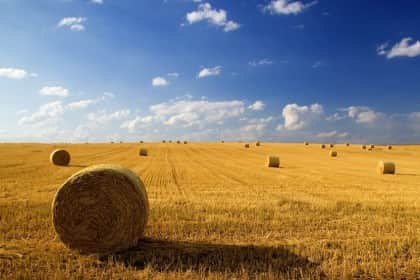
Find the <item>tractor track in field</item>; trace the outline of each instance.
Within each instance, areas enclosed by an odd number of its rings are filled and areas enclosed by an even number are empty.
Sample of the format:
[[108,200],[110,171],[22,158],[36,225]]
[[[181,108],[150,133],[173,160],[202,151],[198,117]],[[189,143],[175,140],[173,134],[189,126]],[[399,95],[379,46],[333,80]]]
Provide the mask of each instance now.
[[181,186],[178,181],[178,176],[176,170],[175,165],[170,157],[170,150],[168,149],[166,154],[165,155],[165,161],[169,164],[170,168],[170,171],[172,180],[178,191],[180,193],[185,197],[187,197],[187,196],[184,190]]

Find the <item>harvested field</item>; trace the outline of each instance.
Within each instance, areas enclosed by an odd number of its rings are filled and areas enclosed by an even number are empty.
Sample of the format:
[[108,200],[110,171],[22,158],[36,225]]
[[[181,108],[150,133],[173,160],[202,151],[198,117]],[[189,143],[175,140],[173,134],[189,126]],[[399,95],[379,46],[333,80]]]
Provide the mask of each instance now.
[[[244,143],[191,143],[184,145],[146,143],[142,145],[151,153],[143,159],[138,156],[138,143],[58,145],[28,144],[0,144],[0,279],[30,278],[41,279],[73,278],[86,279],[105,275],[110,279],[199,279],[205,277],[212,279],[289,278],[395,278],[420,279],[420,146],[412,145],[402,146],[394,145],[392,150],[377,144],[372,152],[367,153],[357,145],[337,144],[334,148],[340,155],[333,161],[319,145],[285,144],[265,143],[257,149],[244,149]],[[150,213],[145,232],[146,239],[134,248],[111,256],[90,256],[71,251],[56,239],[51,219],[51,204],[58,187],[71,175],[87,166],[104,163],[122,165],[141,177],[147,189],[150,205]],[[50,165],[49,154],[58,147],[67,150],[73,157],[68,167]],[[381,176],[375,171],[379,160],[393,161],[399,168],[394,176]],[[281,157],[281,168],[266,168],[266,158],[270,153]]]

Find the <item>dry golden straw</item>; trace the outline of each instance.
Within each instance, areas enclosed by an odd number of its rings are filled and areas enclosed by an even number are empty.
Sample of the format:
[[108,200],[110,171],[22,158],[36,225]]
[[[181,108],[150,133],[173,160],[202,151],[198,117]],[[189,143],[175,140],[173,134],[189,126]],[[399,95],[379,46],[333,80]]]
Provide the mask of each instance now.
[[55,165],[62,166],[66,166],[70,163],[71,157],[69,153],[65,150],[61,149],[56,149],[58,150],[54,150],[50,155],[50,162]]
[[388,162],[380,161],[377,166],[377,172],[380,174],[395,174],[396,170],[396,167],[394,163],[392,162]]
[[99,165],[87,168],[78,172],[65,181],[56,194],[52,206],[53,224],[58,237],[65,245],[82,253],[98,253],[105,254],[120,251],[136,245],[143,236],[148,217],[149,205],[147,194],[142,181],[131,171],[122,167],[113,165]]
[[332,157],[337,157],[338,155],[337,151],[330,151],[329,155]]
[[139,151],[139,155],[142,156],[148,156],[148,150],[145,148],[141,148]]
[[251,146],[249,144],[245,144],[244,146],[245,148],[249,148]]
[[266,165],[271,168],[279,168],[280,166],[280,161],[279,157],[275,156],[268,156],[267,159],[267,163]]

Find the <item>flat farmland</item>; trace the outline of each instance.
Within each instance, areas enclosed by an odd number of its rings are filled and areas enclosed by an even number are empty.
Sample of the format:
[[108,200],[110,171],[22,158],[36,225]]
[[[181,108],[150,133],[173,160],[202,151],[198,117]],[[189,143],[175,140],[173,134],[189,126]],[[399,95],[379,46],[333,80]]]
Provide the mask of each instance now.
[[[420,145],[396,145],[391,151],[380,145],[372,151],[362,150],[359,145],[336,145],[337,158],[329,157],[329,149],[321,149],[319,145],[263,143],[259,148],[253,145],[247,150],[241,143],[148,143],[143,144],[125,143],[121,144],[0,144],[0,279],[87,279],[95,277],[109,279],[198,279],[206,277],[210,279],[298,279],[377,278],[420,279]],[[110,256],[87,256],[68,249],[56,238],[51,219],[51,204],[56,191],[69,176],[85,167],[102,163],[117,164],[130,169],[140,177],[146,186],[150,203],[150,215],[144,238],[135,248]],[[72,159],[69,167],[56,167],[49,162],[49,155],[55,148],[63,148],[70,152]],[[378,175],[375,168],[380,159],[394,161],[397,168],[396,175]],[[280,156],[281,168],[266,168],[265,162],[268,155]],[[149,155],[143,158],[138,155],[140,147],[148,148]]]

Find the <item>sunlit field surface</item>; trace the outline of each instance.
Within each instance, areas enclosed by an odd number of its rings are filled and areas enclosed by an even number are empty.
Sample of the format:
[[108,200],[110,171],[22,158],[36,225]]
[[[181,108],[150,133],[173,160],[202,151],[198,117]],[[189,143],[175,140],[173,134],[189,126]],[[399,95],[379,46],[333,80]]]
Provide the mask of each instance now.
[[[321,149],[318,144],[264,144],[246,149],[239,143],[195,144],[98,144],[66,145],[0,144],[0,279],[57,278],[87,279],[93,277],[108,279],[194,279],[207,277],[211,279],[254,278],[308,278],[312,279],[337,278],[379,278],[420,279],[420,146],[396,146],[390,151],[379,145],[374,151],[362,151],[359,145],[336,145],[337,158],[328,157],[329,149]],[[146,186],[150,202],[150,215],[145,238],[136,248],[110,256],[84,256],[68,249],[56,239],[51,220],[51,204],[56,190],[69,176],[87,166],[103,163],[119,164],[130,169],[140,176]],[[49,153],[58,147],[67,149],[73,157],[69,167],[59,167],[49,164]],[[377,175],[375,166],[381,159],[395,161],[397,168],[397,175]],[[267,155],[278,155],[281,159],[281,168],[266,168],[265,163]],[[147,147],[149,157],[138,157],[139,147]]]

